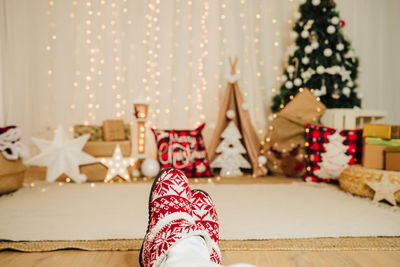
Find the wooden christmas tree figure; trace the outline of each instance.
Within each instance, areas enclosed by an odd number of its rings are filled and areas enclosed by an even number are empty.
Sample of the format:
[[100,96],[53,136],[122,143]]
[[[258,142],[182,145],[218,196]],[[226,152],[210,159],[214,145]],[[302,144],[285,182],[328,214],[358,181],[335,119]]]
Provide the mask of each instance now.
[[329,143],[325,144],[325,150],[327,151],[321,154],[322,162],[319,163],[320,170],[314,171],[316,175],[320,177],[334,179],[338,179],[341,173],[344,169],[348,167],[348,163],[352,156],[344,154],[349,148],[343,144],[345,138],[339,134],[339,131],[336,131],[334,134],[328,137]]
[[[207,150],[211,162],[217,157],[216,152],[218,146],[221,141],[221,133],[226,129],[231,120],[236,124],[239,132],[242,135],[244,148],[251,166],[252,171],[254,176],[262,176],[268,173],[264,165],[259,163],[258,159],[261,146],[260,141],[255,130],[254,130],[248,110],[249,104],[245,102],[238,85],[238,80],[240,77],[235,70],[238,60],[237,58],[233,61],[229,58],[231,69],[230,73],[226,75],[228,81],[224,96],[220,107],[217,124]],[[232,118],[227,117],[227,112],[235,114]]]
[[240,154],[245,154],[246,151],[242,144],[240,140],[242,137],[238,129],[233,121],[231,121],[223,132],[221,136],[223,139],[216,149],[216,152],[221,154],[217,156],[215,160],[209,165],[213,168],[221,168],[220,175],[223,177],[236,177],[242,175],[241,168],[251,169],[251,164]]

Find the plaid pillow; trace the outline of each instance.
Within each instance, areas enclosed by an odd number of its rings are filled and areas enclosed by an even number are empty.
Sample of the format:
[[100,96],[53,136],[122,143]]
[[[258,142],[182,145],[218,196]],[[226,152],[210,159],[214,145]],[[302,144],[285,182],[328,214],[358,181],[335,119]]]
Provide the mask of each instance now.
[[162,169],[172,167],[181,170],[188,177],[211,177],[211,172],[203,138],[201,133],[205,125],[204,123],[194,130],[166,130],[152,129],[157,143],[158,151],[158,158]]
[[346,130],[337,131],[336,129],[319,125],[306,124],[306,152],[307,156],[306,167],[306,172],[304,178],[307,181],[332,183],[337,181],[341,172],[347,165],[351,165],[361,163],[362,147],[362,129]]

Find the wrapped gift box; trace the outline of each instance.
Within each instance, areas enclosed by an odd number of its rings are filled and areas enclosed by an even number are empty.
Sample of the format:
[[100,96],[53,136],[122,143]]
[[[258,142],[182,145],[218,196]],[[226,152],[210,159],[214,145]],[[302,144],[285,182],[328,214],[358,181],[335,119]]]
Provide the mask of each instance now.
[[123,140],[125,139],[124,124],[123,120],[106,120],[104,121],[103,122],[103,137],[105,141],[118,141]]
[[384,160],[385,170],[396,171],[400,171],[400,147],[386,147],[384,151]]
[[[76,138],[85,134],[90,134],[88,141],[102,141],[104,140],[103,135],[103,127],[98,125],[75,125],[74,128],[74,138]],[[131,128],[130,124],[124,124],[124,128],[123,130],[124,134],[124,138],[121,139],[123,140],[130,140],[131,138]]]
[[381,138],[366,137],[364,140],[362,160],[362,165],[367,168],[376,169],[384,169],[384,152],[387,147],[400,147],[400,140],[398,139],[384,140]]
[[125,141],[112,141],[90,142],[92,141],[87,142],[83,149],[83,151],[95,157],[112,157],[117,144],[119,144],[122,154],[125,157],[130,157],[131,155],[132,149],[132,145],[131,141],[127,141],[123,140]]
[[371,137],[387,139],[400,139],[400,126],[398,125],[375,124],[365,124],[363,128],[363,136],[366,137]]

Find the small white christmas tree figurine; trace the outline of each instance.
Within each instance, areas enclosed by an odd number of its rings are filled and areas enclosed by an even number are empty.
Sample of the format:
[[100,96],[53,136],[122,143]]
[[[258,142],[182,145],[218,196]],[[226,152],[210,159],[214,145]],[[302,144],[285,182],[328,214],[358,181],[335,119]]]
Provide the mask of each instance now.
[[342,142],[346,139],[340,135],[338,130],[334,134],[328,137],[329,143],[325,144],[325,150],[327,151],[320,155],[322,161],[318,164],[320,169],[315,172],[318,176],[323,178],[338,179],[341,173],[348,165],[348,163],[351,158],[351,156],[345,154],[348,148]]
[[249,163],[241,154],[247,153],[240,140],[242,137],[238,129],[232,120],[225,129],[221,135],[223,139],[217,147],[216,152],[221,154],[217,156],[215,160],[209,165],[213,168],[221,168],[220,175],[223,177],[233,177],[242,175],[240,168],[252,169]]

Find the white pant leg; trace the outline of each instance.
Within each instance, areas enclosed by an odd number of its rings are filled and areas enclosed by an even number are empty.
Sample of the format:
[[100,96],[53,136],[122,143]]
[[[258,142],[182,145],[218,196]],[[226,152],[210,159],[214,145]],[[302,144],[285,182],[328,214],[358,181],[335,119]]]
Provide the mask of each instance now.
[[[160,267],[221,267],[221,266],[211,261],[207,247],[203,238],[199,236],[193,236],[180,241],[169,249],[168,253],[165,259],[161,264]],[[233,265],[230,265],[230,267],[255,267],[254,265],[244,264],[237,264]]]

